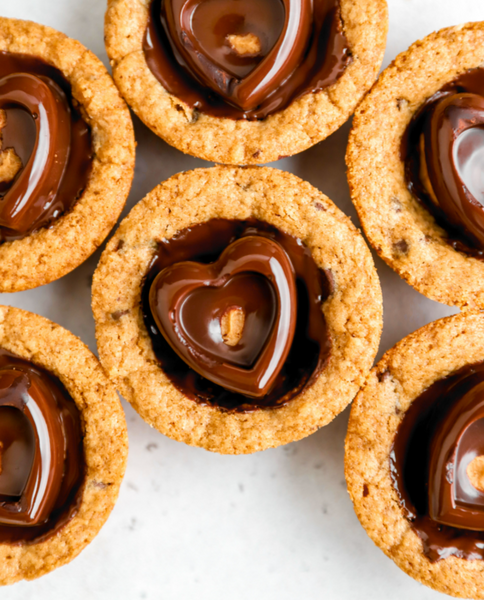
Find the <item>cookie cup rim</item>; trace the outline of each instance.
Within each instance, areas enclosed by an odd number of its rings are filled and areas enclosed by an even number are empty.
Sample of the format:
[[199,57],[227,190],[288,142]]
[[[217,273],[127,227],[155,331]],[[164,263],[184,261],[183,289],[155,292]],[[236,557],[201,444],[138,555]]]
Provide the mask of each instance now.
[[72,95],[79,105],[84,119],[91,129],[93,153],[92,170],[86,187],[72,209],[54,221],[50,227],[41,229],[22,239],[0,244],[0,292],[16,292],[34,288],[51,282],[65,275],[81,264],[99,247],[115,224],[125,204],[133,179],[135,144],[133,127],[128,108],[119,93],[111,77],[99,59],[79,42],[51,28],[33,22],[0,17],[0,51],[33,55],[44,60],[60,70],[72,87]]
[[182,100],[166,91],[150,70],[146,62],[142,46],[148,19],[149,0],[109,0],[105,21],[106,50],[111,61],[114,79],[123,96],[136,114],[154,133],[184,153],[221,164],[244,165],[263,164],[296,154],[323,140],[344,124],[375,80],[383,59],[388,28],[388,9],[386,0],[341,0],[342,17],[354,60],[335,84],[317,93],[305,95],[283,110],[260,121],[235,120],[210,116],[191,108]]
[[345,475],[349,494],[359,521],[373,542],[407,574],[428,587],[455,597],[484,599],[484,573],[482,560],[468,560],[453,556],[433,562],[424,554],[422,541],[406,517],[391,479],[390,454],[397,429],[413,401],[432,384],[464,367],[484,360],[484,313],[464,312],[432,322],[407,336],[386,352],[370,373],[352,405],[345,443]]
[[[278,446],[303,438],[329,422],[350,403],[374,361],[380,337],[382,321],[382,302],[379,281],[370,252],[362,237],[346,216],[322,193],[293,175],[273,169],[258,167],[237,168],[219,166],[175,175],[158,186],[133,208],[106,247],[94,275],[92,304],[100,359],[116,387],[148,423],[172,439],[224,454],[243,454]],[[254,217],[267,222],[300,239],[309,247],[318,266],[331,270],[336,288],[323,307],[333,342],[332,354],[328,365],[319,375],[315,383],[283,407],[238,413],[200,404],[186,397],[172,385],[158,364],[143,320],[140,302],[142,282],[159,242],[185,228],[215,218],[244,219]],[[352,269],[361,271],[357,280],[351,274]]]
[[351,196],[367,238],[380,257],[408,283],[422,294],[436,301],[465,310],[484,308],[484,262],[454,249],[447,242],[448,236],[428,211],[408,189],[400,152],[403,136],[412,118],[426,100],[443,86],[468,69],[484,66],[484,21],[440,30],[415,43],[406,51],[401,53],[380,76],[355,113],[346,155],[347,173]]
[[73,560],[93,539],[99,532],[115,505],[126,467],[128,442],[125,418],[116,390],[107,378],[99,362],[82,341],[64,328],[41,316],[14,307],[0,306],[0,347],[47,370],[60,379],[79,409],[84,436],[83,444],[86,473],[82,488],[79,507],[73,517],[58,531],[46,540],[24,544],[0,543],[0,585],[8,585],[18,581],[35,579]]

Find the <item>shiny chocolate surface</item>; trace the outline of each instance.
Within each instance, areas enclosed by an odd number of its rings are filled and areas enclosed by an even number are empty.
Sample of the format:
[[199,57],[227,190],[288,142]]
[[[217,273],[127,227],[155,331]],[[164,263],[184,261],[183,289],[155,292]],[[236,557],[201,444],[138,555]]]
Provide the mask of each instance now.
[[477,68],[463,74],[445,86],[428,100],[413,119],[404,138],[402,149],[402,157],[405,161],[407,182],[412,193],[424,203],[442,227],[448,231],[450,243],[457,249],[481,258],[484,250],[484,68]]
[[[297,312],[297,298],[294,269],[282,246],[273,240],[260,236],[246,236],[235,241],[223,252],[217,262],[207,265],[193,261],[177,263],[166,268],[158,274],[150,289],[150,308],[158,328],[170,345],[187,364],[205,378],[233,392],[260,399],[269,393],[286,359],[294,337]],[[223,317],[231,312],[243,315],[244,324],[236,344],[225,343],[223,333]]]
[[55,377],[31,363],[0,348],[0,543],[30,543],[40,541],[54,534],[75,514],[84,473],[84,464],[80,415],[76,405],[60,382]]
[[285,108],[295,100],[307,94],[322,90],[336,82],[351,60],[348,44],[343,30],[338,0],[152,0],[143,46],[148,66],[164,88],[191,107],[210,115],[235,119],[262,119]]
[[393,481],[406,516],[422,540],[425,553],[433,561],[453,556],[469,559],[484,559],[484,490],[476,488],[469,475],[469,466],[478,457],[484,456],[484,363],[464,367],[453,375],[439,380],[413,401],[397,431],[392,450],[390,462]]
[[49,224],[73,207],[87,184],[92,164],[91,132],[73,102],[69,84],[60,71],[38,58],[28,55],[0,52],[0,108],[4,118],[0,120],[2,141],[1,148],[4,153],[13,150],[21,163],[20,168],[13,177],[0,182],[0,242],[20,239]]
[[[193,400],[228,410],[247,411],[260,408],[282,406],[311,384],[330,358],[331,340],[322,309],[324,302],[332,292],[332,276],[318,269],[308,249],[298,240],[265,223],[252,219],[245,221],[215,219],[181,231],[169,240],[162,241],[150,267],[142,292],[144,319],[160,365],[175,386]],[[241,335],[234,345],[227,344],[223,337],[222,317],[231,312],[245,314]]]

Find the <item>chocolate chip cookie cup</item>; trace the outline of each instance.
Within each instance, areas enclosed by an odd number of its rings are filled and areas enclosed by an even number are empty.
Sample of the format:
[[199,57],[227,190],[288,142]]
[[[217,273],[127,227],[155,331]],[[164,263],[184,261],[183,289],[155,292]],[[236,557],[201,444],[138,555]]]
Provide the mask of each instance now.
[[86,260],[104,240],[120,215],[130,189],[134,168],[134,135],[129,112],[110,76],[100,61],[81,44],[52,29],[31,22],[0,18],[0,292],[16,292],[47,284],[65,275]]
[[410,335],[386,353],[370,374],[352,406],[346,441],[345,471],[348,488],[358,518],[372,540],[405,572],[418,581],[440,592],[463,598],[484,598],[484,338],[484,315],[480,313],[463,313],[431,323]]
[[301,439],[334,419],[354,397],[373,362],[380,338],[382,322],[381,290],[369,249],[351,221],[315,188],[290,174],[267,168],[216,167],[179,174],[162,183],[133,208],[106,247],[93,278],[93,309],[101,363],[118,389],[148,423],[175,440],[225,454],[250,453]]
[[265,163],[298,153],[321,141],[343,125],[376,78],[384,53],[388,23],[386,0],[209,0],[190,2],[183,0],[157,0],[141,2],[134,0],[109,0],[105,23],[106,49],[112,65],[114,79],[126,101],[145,124],[168,143],[185,153],[219,163],[238,165]]
[[481,179],[484,142],[484,22],[441,30],[414,44],[386,69],[356,112],[347,152],[348,178],[352,198],[369,241],[386,263],[419,292],[436,301],[469,309],[484,308],[484,186]]
[[14,308],[0,306],[0,585],[11,584],[24,579],[35,579],[71,561],[88,545],[99,531],[115,505],[127,461],[127,433],[124,414],[114,387],[108,380],[98,360],[78,338],[61,327],[42,317]]

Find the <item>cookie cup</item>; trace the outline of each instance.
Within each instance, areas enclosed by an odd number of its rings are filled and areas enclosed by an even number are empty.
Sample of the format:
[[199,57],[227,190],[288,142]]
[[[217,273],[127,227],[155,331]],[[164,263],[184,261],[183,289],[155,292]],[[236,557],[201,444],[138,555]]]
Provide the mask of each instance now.
[[412,118],[426,101],[447,83],[466,71],[484,65],[484,21],[444,29],[417,42],[399,56],[382,74],[355,113],[346,158],[351,196],[367,238],[382,259],[415,289],[431,299],[450,305],[458,306],[464,310],[484,307],[484,262],[454,249],[448,242],[448,235],[435,221],[432,215],[408,189],[401,154],[402,139]]
[[58,378],[74,401],[80,413],[83,433],[83,446],[85,466],[85,475],[78,508],[74,515],[61,529],[43,541],[10,544],[0,543],[0,585],[11,584],[24,579],[35,579],[71,561],[89,544],[103,526],[115,504],[126,466],[128,442],[124,414],[114,387],[106,377],[98,360],[78,338],[58,325],[40,316],[13,307],[0,307],[0,347],[19,356],[50,372]]
[[435,382],[457,371],[466,365],[484,361],[484,313],[462,313],[429,324],[408,336],[388,351],[374,368],[352,405],[345,447],[345,474],[349,493],[359,520],[374,543],[405,572],[418,581],[436,590],[456,597],[484,599],[484,561],[463,559],[452,556],[433,563],[424,553],[422,541],[405,515],[391,478],[390,455],[397,429],[413,401]]
[[54,221],[50,227],[41,229],[22,239],[0,244],[0,292],[15,292],[33,288],[49,283],[65,275],[81,264],[99,247],[115,224],[123,208],[129,192],[134,172],[134,158],[135,144],[132,123],[128,109],[107,71],[99,59],[80,43],[53,29],[28,21],[0,18],[0,51],[33,55],[45,61],[60,70],[72,87],[72,96],[77,103],[85,121],[91,129],[93,157],[91,173],[86,188],[71,210]]
[[[307,183],[290,174],[267,168],[214,167],[176,175],[154,189],[126,217],[104,251],[93,279],[93,307],[100,358],[109,376],[123,395],[149,424],[173,439],[225,454],[249,453],[280,445],[303,438],[330,422],[352,400],[373,362],[380,337],[382,322],[382,302],[380,286],[370,252],[362,237],[346,216],[325,196]],[[332,348],[329,362],[312,385],[282,407],[260,409],[250,412],[229,412],[215,406],[203,405],[187,397],[172,384],[157,362],[143,318],[141,306],[141,290],[144,278],[160,241],[171,237],[184,228],[216,218],[245,220],[251,217],[266,222],[303,241],[310,250],[317,265],[331,273],[335,288],[323,308],[332,341]]]
[[310,93],[295,101],[287,108],[260,121],[235,120],[210,116],[190,107],[181,99],[170,94],[153,75],[147,64],[143,50],[143,40],[148,21],[149,0],[109,0],[105,21],[106,49],[112,65],[114,79],[123,96],[136,114],[154,133],[182,152],[214,162],[234,165],[266,163],[301,152],[329,136],[348,119],[363,96],[374,82],[383,59],[388,25],[387,0],[340,0],[344,28],[353,60],[335,84],[317,93]]

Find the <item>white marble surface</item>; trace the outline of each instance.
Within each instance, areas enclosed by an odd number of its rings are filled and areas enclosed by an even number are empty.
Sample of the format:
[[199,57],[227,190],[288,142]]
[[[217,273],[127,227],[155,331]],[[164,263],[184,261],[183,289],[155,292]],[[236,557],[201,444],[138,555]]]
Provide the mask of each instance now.
[[[404,574],[375,547],[357,521],[346,490],[343,472],[343,447],[348,411],[307,440],[251,456],[222,457],[172,441],[151,429],[124,403],[129,428],[130,452],[128,468],[116,509],[98,537],[74,562],[35,582],[17,584],[0,591],[1,600],[161,599],[236,600],[251,598],[270,600],[315,599],[429,600],[440,596],[418,584]],[[47,316],[77,334],[95,351],[94,325],[90,310],[90,283],[100,252],[62,280],[37,290],[0,297],[0,303],[18,306]],[[385,66],[412,42],[441,27],[484,18],[484,0],[389,0],[390,26]],[[83,42],[107,64],[102,35],[105,0],[0,0],[0,15],[34,20],[50,25]],[[323,143],[301,155],[278,162],[275,167],[294,172],[323,191],[357,223],[345,179],[344,155],[349,127],[345,126]],[[384,294],[385,322],[380,354],[417,327],[456,311],[423,298],[380,261],[376,259]],[[128,210],[159,182],[177,172],[208,164],[181,154],[157,138],[135,119],[138,148],[136,174]]]

